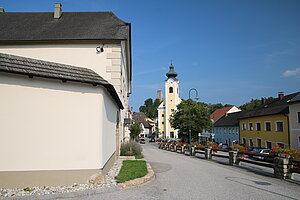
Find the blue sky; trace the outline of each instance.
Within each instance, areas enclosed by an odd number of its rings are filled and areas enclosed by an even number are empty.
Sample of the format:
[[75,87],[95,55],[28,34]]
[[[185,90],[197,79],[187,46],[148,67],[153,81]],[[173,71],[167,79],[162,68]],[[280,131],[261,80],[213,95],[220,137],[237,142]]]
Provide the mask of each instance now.
[[[239,106],[253,98],[276,96],[278,91],[282,91],[286,94],[300,91],[300,1],[282,0],[253,0],[249,1],[241,0],[230,1],[224,0],[205,0],[153,0],[149,1],[133,0],[61,0],[63,11],[112,11],[122,20],[132,23],[133,92],[130,98],[130,104],[136,112],[146,98],[156,98],[156,91],[164,88],[165,75],[172,59],[180,82],[180,97],[186,99],[190,88],[196,88],[199,93],[200,100],[209,103],[227,103]],[[54,3],[60,1],[32,0],[22,1],[0,0],[0,7],[4,7],[7,12],[53,11]]]

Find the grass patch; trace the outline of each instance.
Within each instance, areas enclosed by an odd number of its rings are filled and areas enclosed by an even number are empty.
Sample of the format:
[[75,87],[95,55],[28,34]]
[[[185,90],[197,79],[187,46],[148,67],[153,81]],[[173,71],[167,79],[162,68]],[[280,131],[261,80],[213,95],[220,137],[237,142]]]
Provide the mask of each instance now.
[[145,176],[148,172],[147,168],[146,161],[142,160],[124,160],[121,168],[119,174],[115,178],[118,183],[121,183],[138,178]]
[[143,154],[137,154],[136,156],[135,154],[135,159],[143,159],[144,158]]

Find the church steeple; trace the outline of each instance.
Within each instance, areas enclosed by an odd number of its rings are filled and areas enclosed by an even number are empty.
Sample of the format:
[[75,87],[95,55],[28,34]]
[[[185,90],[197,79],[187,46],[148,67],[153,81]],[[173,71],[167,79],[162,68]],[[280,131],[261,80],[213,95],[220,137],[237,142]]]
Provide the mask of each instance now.
[[176,79],[176,78],[178,74],[174,71],[174,67],[171,63],[170,68],[170,69],[168,73],[166,73],[166,75],[168,78],[172,78]]

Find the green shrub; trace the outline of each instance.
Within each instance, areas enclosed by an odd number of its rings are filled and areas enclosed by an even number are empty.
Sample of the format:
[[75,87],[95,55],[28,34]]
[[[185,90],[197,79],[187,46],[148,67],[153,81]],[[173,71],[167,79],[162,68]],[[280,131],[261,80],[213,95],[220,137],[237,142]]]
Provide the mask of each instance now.
[[132,156],[136,155],[141,154],[142,150],[142,149],[141,145],[135,142],[128,142],[130,143],[125,143],[121,144],[121,150],[120,155],[123,156]]
[[143,159],[144,158],[143,154],[136,154],[135,157],[135,159]]

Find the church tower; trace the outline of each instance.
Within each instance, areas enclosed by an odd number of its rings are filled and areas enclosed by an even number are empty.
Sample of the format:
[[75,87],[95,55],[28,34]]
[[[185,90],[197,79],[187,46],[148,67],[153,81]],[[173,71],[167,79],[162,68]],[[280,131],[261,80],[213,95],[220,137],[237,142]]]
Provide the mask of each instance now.
[[172,112],[176,110],[176,106],[182,101],[179,97],[179,80],[176,78],[178,74],[174,71],[174,66],[171,64],[170,68],[168,73],[166,74],[167,78],[165,81],[165,98],[158,108],[158,125],[159,129],[162,134],[161,137],[168,138],[178,138],[178,130],[175,129],[171,127],[169,120],[172,113]]

